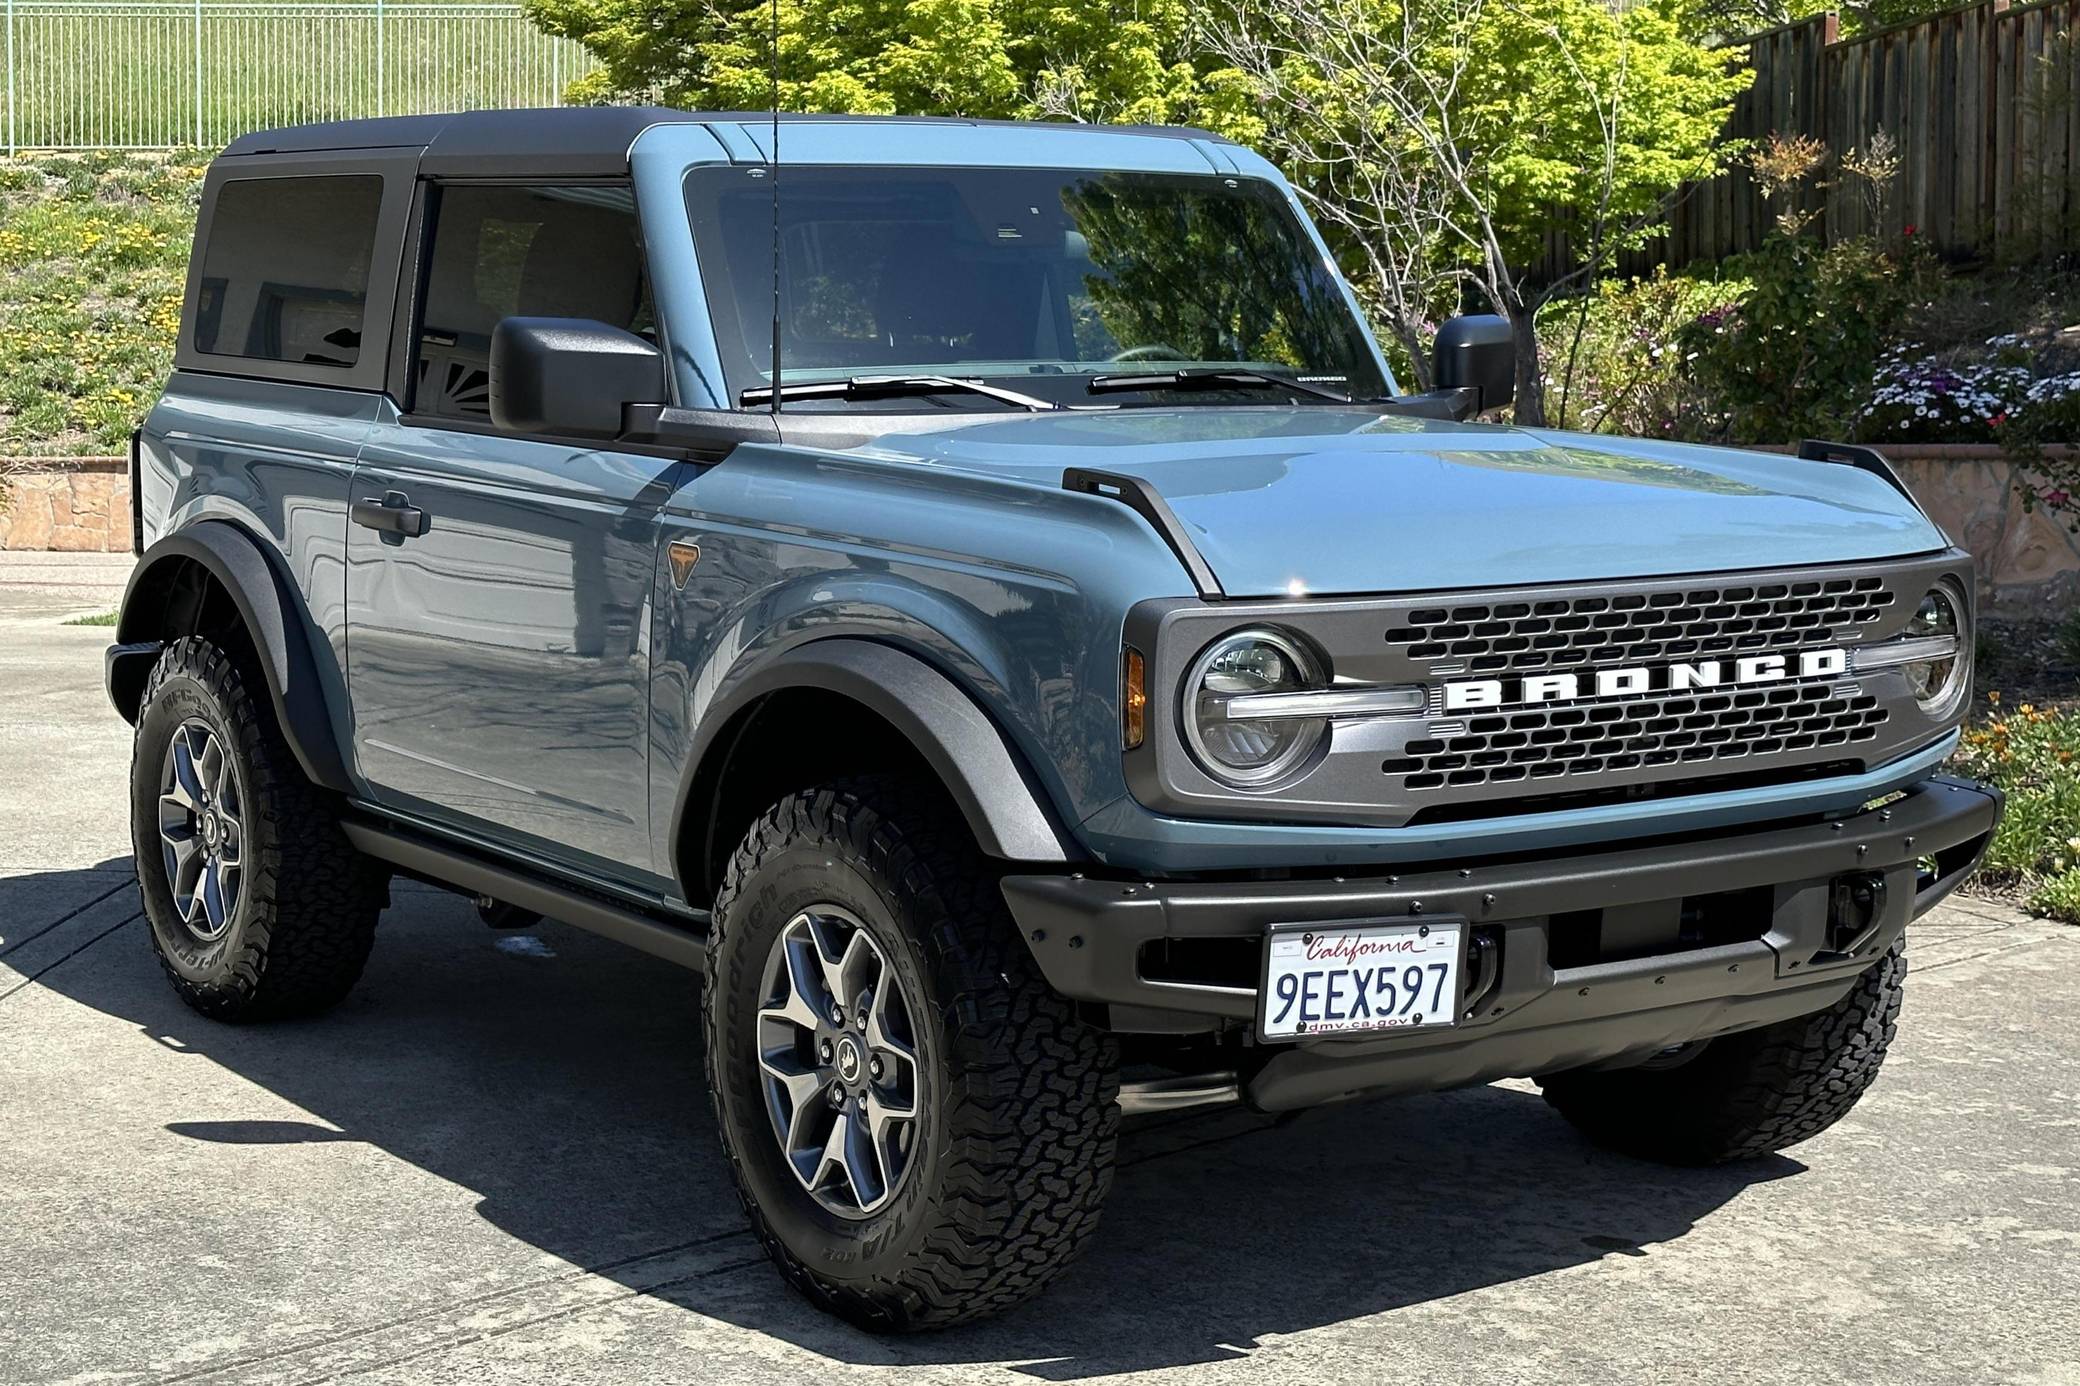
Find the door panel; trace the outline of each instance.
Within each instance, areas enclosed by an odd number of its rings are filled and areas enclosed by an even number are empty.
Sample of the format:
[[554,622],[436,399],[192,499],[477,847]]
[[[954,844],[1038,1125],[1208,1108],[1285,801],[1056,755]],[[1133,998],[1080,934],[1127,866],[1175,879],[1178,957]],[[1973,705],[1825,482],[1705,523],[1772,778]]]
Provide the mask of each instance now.
[[528,315],[591,318],[642,333],[652,324],[633,194],[625,185],[464,184],[430,185],[422,196],[424,283],[409,324],[410,357],[393,383],[410,392],[408,417],[386,399],[360,454],[347,522],[348,660],[357,769],[384,805],[647,890],[658,883],[648,831],[648,622],[661,506],[687,465],[590,442],[554,442],[501,435],[489,417],[489,344],[501,318]]
[[[374,427],[355,472],[353,499],[362,504],[348,537],[349,666],[357,766],[381,803],[461,829],[524,834],[531,849],[554,860],[620,877],[654,881],[647,806],[649,619],[661,504],[681,482],[687,464],[649,456],[400,422],[392,412]],[[418,515],[389,524],[383,513]]]

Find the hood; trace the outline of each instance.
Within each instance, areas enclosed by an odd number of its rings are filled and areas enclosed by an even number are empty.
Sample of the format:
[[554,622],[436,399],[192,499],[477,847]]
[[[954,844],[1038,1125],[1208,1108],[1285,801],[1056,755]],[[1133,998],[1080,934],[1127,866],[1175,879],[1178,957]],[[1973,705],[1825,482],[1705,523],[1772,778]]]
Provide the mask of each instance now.
[[1939,550],[1948,540],[1914,506],[1880,478],[1853,467],[1736,450],[1378,415],[1362,409],[1201,407],[1023,415],[918,430],[915,415],[855,450],[879,458],[1056,484],[1065,466],[1136,475],[1158,488],[1231,596],[1380,593],[1666,576],[1865,560]]

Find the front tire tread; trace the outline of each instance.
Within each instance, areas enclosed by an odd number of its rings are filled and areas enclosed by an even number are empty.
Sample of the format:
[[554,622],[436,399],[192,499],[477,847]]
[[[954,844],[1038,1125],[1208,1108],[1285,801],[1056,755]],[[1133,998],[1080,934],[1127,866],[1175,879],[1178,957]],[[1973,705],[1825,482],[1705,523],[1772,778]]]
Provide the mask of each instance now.
[[[832,842],[894,887],[926,934],[920,941],[931,968],[940,978],[958,979],[945,1006],[951,1055],[946,1126],[955,1133],[936,1200],[937,1222],[899,1275],[867,1285],[826,1279],[798,1258],[770,1229],[736,1153],[726,1148],[743,1202],[763,1244],[789,1282],[811,1302],[866,1328],[903,1331],[941,1328],[1004,1310],[1040,1292],[1088,1244],[1111,1181],[1118,1126],[1116,1049],[1111,1037],[1088,1024],[1048,986],[1009,923],[996,881],[981,862],[963,826],[927,788],[893,778],[871,777],[837,783],[788,796],[754,823],[726,870],[708,943],[710,979],[721,976],[727,933],[747,880],[774,854],[805,837]],[[711,1023],[706,1063],[720,1123],[729,1121],[718,1097],[727,1078],[716,1068],[722,1047]]]

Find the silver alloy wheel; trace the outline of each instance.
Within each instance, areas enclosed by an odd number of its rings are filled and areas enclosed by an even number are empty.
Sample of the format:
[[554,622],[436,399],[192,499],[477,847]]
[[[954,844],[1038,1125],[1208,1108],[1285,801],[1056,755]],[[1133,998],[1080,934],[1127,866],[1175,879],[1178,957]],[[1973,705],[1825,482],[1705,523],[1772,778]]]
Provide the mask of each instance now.
[[769,951],[756,1021],[759,1062],[769,1118],[783,1154],[803,1187],[828,1211],[852,1220],[876,1213],[893,1197],[918,1150],[920,1078],[913,1007],[882,949],[856,917],[838,907],[819,904],[792,917]]
[[190,718],[175,731],[164,760],[158,818],[165,868],[175,907],[189,932],[199,941],[212,943],[224,935],[235,912],[240,890],[244,842],[241,795],[230,754],[218,734],[204,721]]

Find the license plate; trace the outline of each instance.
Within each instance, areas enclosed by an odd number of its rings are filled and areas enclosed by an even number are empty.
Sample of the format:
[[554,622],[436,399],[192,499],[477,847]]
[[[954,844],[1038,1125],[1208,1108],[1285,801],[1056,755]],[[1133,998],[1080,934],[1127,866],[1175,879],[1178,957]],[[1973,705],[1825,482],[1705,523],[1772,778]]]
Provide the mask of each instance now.
[[1264,984],[1260,993],[1259,1035],[1268,1040],[1363,1033],[1455,1023],[1458,1001],[1464,920],[1442,918],[1418,922],[1274,926],[1267,937]]

